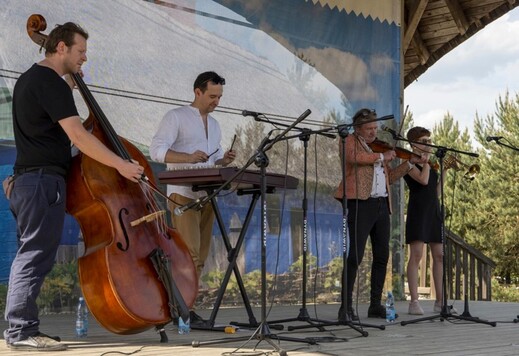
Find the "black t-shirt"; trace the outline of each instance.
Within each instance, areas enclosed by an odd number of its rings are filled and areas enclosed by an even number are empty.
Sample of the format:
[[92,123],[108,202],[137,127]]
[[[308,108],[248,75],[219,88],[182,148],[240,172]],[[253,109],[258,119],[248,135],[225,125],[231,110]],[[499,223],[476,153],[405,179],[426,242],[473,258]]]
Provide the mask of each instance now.
[[59,120],[73,116],[78,116],[72,92],[68,84],[54,70],[47,67],[34,64],[30,69],[19,77],[13,90],[13,125],[17,156],[14,169],[40,167],[58,167],[68,171],[71,158],[70,140],[58,122]]

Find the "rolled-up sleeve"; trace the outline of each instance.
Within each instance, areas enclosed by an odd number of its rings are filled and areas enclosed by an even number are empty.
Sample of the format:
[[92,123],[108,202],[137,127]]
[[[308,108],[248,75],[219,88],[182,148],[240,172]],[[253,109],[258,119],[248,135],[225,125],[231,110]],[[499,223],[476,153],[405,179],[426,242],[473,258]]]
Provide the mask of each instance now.
[[177,121],[174,112],[168,112],[163,118],[160,123],[157,131],[151,142],[149,151],[151,159],[158,162],[164,163],[167,151],[172,148],[172,146],[176,139],[178,134],[178,119]]

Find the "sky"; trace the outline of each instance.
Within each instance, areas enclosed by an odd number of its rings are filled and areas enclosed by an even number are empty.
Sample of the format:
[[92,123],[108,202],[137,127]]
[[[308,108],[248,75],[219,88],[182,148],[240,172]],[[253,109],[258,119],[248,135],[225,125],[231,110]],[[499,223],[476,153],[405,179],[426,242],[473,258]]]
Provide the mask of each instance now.
[[460,129],[468,128],[471,135],[476,114],[481,117],[494,114],[499,96],[504,97],[507,91],[513,98],[519,94],[519,9],[518,7],[490,24],[440,59],[414,82],[407,87],[404,92],[404,106],[409,105],[409,110],[413,115],[415,125],[422,126],[431,129],[442,120],[448,111],[460,125]]

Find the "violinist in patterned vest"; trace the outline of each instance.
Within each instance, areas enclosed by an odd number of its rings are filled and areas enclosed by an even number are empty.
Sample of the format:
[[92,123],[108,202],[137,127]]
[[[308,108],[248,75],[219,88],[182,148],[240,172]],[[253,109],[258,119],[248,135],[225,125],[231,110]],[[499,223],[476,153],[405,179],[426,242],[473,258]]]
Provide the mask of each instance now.
[[335,198],[342,201],[344,195],[347,199],[349,243],[350,248],[347,259],[347,285],[342,286],[342,293],[347,293],[346,305],[341,305],[339,312],[339,320],[345,318],[345,311],[351,320],[359,320],[353,309],[353,288],[355,283],[358,267],[362,261],[368,236],[371,240],[373,259],[371,271],[371,280],[370,303],[368,311],[368,318],[386,318],[385,308],[381,303],[381,299],[386,275],[386,271],[389,255],[390,221],[391,204],[390,195],[390,185],[405,175],[415,167],[414,163],[421,162],[426,159],[416,155],[392,169],[388,164],[398,156],[394,149],[389,148],[383,152],[375,152],[370,146],[376,139],[378,127],[376,111],[364,108],[358,111],[353,117],[354,133],[346,138],[344,148],[340,141],[339,150],[340,155],[345,157],[346,190],[344,194],[342,180],[335,194]]

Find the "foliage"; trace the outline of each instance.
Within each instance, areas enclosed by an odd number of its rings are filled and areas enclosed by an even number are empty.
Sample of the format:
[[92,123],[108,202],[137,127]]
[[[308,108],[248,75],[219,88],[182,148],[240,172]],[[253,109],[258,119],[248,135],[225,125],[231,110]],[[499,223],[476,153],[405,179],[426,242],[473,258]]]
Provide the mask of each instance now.
[[[295,273],[302,273],[303,267],[303,255],[300,255],[296,261],[290,266],[289,267],[289,271]],[[307,254],[307,260],[306,258],[307,266],[307,272],[308,274],[308,270],[314,269],[316,267],[317,257],[310,254]]]
[[5,284],[0,284],[0,317],[3,317],[6,305],[7,291],[7,285]]
[[[244,285],[246,290],[249,294],[250,298],[260,300],[262,287],[261,282],[261,270],[256,270],[244,275]],[[266,289],[270,291],[270,286],[274,280],[274,276],[268,272],[266,275],[266,280],[267,284]]]
[[72,262],[56,264],[49,274],[46,277],[41,289],[37,302],[40,309],[45,312],[50,311],[69,309],[74,308],[79,296],[78,290],[75,288],[78,284],[77,273],[77,261]]
[[[58,312],[66,310],[73,310],[77,303],[78,298],[80,294],[78,287],[77,270],[77,261],[56,264],[46,278],[42,286],[37,302],[39,308],[42,313],[53,312]],[[0,284],[0,317],[3,317],[7,294],[8,285]]]
[[519,286],[515,285],[512,285],[501,283],[495,278],[492,281],[492,300],[500,302],[519,302]]
[[519,276],[519,262],[517,258],[519,251],[519,232],[517,226],[519,222],[519,165],[517,165],[517,156],[518,152],[492,142],[486,142],[486,136],[503,136],[507,139],[502,141],[517,147],[519,143],[519,126],[517,118],[519,117],[519,95],[512,99],[507,93],[504,98],[500,97],[496,105],[496,113],[485,118],[476,117],[474,129],[477,141],[482,145],[481,174],[478,178],[479,187],[477,207],[470,218],[472,224],[468,226],[467,236],[469,241],[481,249],[497,262],[496,275],[501,277],[505,283],[517,283]]
[[[202,276],[202,281],[205,282],[210,289],[218,289],[222,285],[225,274],[226,271],[217,270],[213,270]],[[239,288],[236,280],[234,274],[232,274],[229,280],[225,291],[225,295],[230,298],[236,298],[239,294]]]
[[342,283],[343,258],[341,257],[336,257],[330,261],[327,267],[327,271],[326,275],[324,279],[324,286],[325,290],[331,291],[335,291],[340,292]]

